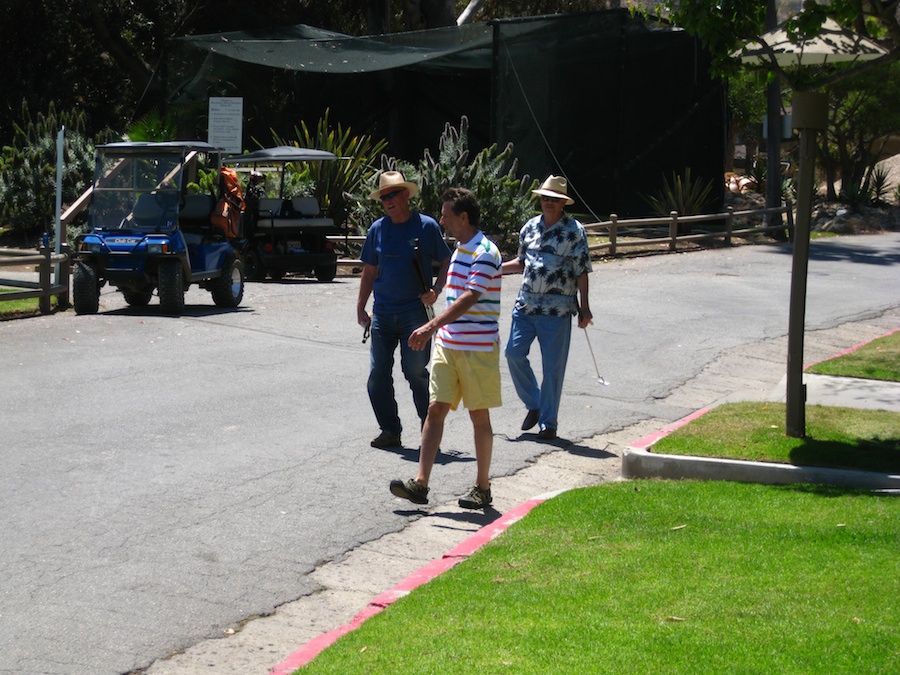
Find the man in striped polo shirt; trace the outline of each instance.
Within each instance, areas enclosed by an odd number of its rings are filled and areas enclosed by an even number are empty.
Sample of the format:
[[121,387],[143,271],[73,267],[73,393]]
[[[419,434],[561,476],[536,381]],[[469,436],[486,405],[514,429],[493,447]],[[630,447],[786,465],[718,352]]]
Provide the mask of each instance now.
[[450,188],[442,196],[443,202],[440,223],[446,232],[458,241],[451,259],[445,289],[447,307],[442,313],[413,332],[409,339],[409,346],[417,350],[424,349],[431,337],[436,336],[431,368],[428,412],[422,432],[418,473],[415,479],[390,481],[390,490],[395,495],[418,504],[428,504],[428,483],[442,438],[446,415],[462,401],[473,423],[477,473],[475,484],[458,503],[462,508],[477,509],[488,507],[492,501],[489,478],[493,439],[489,408],[502,406],[499,365],[499,325],[501,286],[501,257],[498,248],[479,231],[480,207],[473,193],[463,188]]

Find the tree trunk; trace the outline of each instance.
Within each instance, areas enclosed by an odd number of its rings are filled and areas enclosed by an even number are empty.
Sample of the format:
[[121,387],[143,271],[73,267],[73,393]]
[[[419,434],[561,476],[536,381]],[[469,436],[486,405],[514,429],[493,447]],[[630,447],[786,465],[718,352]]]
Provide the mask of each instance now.
[[369,35],[382,35],[390,32],[390,0],[364,0],[362,4],[362,9],[367,29]]
[[456,25],[455,4],[454,0],[404,0],[404,22],[408,30],[421,30]]

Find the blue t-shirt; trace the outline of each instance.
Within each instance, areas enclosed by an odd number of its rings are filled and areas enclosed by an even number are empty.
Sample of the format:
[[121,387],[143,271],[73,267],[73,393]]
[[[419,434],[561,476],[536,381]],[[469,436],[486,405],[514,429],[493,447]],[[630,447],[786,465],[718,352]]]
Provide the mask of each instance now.
[[450,257],[450,251],[443,238],[438,223],[429,216],[413,212],[405,223],[394,223],[387,215],[376,220],[369,229],[360,257],[364,263],[378,267],[378,274],[374,282],[374,296],[373,313],[396,313],[422,306],[419,297],[422,292],[413,261],[415,239],[419,240],[419,258],[428,284],[431,284],[433,263],[440,263]]

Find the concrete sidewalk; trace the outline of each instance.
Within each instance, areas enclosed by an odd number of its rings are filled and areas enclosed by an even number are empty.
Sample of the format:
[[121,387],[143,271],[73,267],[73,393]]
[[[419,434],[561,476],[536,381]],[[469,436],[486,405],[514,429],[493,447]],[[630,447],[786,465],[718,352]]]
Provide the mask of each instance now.
[[[900,382],[880,381],[810,374],[804,374],[803,382],[807,390],[807,405],[816,405],[870,409],[881,409],[900,412]],[[779,384],[771,393],[767,400],[785,403],[786,393],[786,377]]]
[[[273,615],[256,619],[227,632],[221,639],[207,640],[141,671],[149,675],[195,675],[214,672],[218,675],[286,674],[317,648],[316,642],[345,632],[379,608],[379,603],[433,572],[469,543],[495,535],[487,526],[504,527],[511,524],[504,515],[517,516],[522,507],[560,491],[617,480],[623,476],[623,457],[644,439],[655,437],[673,425],[672,420],[646,419],[631,426],[572,443],[561,438],[527,470],[493,479],[494,506],[484,513],[461,510],[454,501],[420,508],[398,501],[398,507],[417,517],[404,529],[365,544],[348,553],[344,559],[324,564],[311,575],[324,590],[280,606]],[[785,389],[782,379],[788,340],[785,336],[730,351],[693,379],[670,393],[666,401],[700,411],[730,400],[783,400]],[[807,334],[805,352],[808,362],[815,362],[888,333],[900,325],[900,308],[875,317]],[[896,383],[858,383],[840,378],[806,377],[809,404],[848,405],[847,401],[866,407],[884,401],[900,412],[900,392]]]

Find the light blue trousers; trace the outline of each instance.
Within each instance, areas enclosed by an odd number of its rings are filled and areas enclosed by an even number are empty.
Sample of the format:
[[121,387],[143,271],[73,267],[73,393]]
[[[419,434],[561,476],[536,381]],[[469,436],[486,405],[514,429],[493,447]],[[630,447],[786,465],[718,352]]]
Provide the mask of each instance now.
[[[514,309],[509,341],[506,346],[505,353],[513,382],[518,396],[529,410],[540,409],[539,427],[556,429],[558,425],[558,414],[570,344],[572,316],[557,317],[528,315]],[[528,357],[531,346],[536,337],[541,355],[542,382],[539,387]]]

